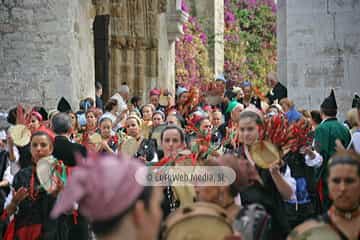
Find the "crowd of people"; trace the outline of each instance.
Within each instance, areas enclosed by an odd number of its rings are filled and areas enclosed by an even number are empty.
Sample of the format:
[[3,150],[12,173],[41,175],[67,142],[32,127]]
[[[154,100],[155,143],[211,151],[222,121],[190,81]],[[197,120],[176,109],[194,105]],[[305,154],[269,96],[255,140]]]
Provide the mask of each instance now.
[[[73,109],[65,98],[61,98],[56,109],[46,111],[43,106],[27,106],[24,102],[1,115],[7,119],[0,129],[0,235],[6,240],[72,239],[81,240],[95,239],[165,239],[220,239],[323,239],[360,239],[360,98],[355,95],[345,122],[340,122],[336,117],[338,113],[334,90],[316,110],[297,109],[283,85],[278,81],[275,73],[269,73],[266,80],[270,90],[265,96],[255,92],[250,80],[231,87],[223,75],[217,76],[206,91],[193,86],[177,85],[174,96],[167,89],[153,88],[148,95],[149,102],[143,103],[139,96],[131,96],[129,87],[124,83],[113,96],[104,103],[102,96],[102,85],[96,81],[96,99],[88,98],[81,100],[77,112]],[[163,187],[142,185],[135,178],[137,171],[145,166],[161,168],[168,166],[225,166],[233,170],[236,176],[235,181],[228,186],[173,186],[169,184]]]

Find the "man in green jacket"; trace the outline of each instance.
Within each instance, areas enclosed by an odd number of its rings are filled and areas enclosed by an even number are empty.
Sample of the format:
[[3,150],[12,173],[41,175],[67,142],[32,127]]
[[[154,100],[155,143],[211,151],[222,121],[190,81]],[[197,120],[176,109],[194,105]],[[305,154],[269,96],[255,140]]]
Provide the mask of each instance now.
[[320,125],[316,128],[315,133],[315,146],[316,150],[320,153],[323,158],[323,162],[318,172],[317,177],[318,182],[320,199],[322,200],[323,211],[327,211],[330,206],[330,202],[328,194],[327,183],[328,170],[327,168],[329,159],[335,154],[336,150],[336,144],[335,142],[338,138],[346,149],[351,139],[351,135],[349,131],[343,124],[338,121],[336,117],[337,113],[337,106],[334,92],[332,89],[330,96],[327,97],[320,106],[321,110],[322,121]]

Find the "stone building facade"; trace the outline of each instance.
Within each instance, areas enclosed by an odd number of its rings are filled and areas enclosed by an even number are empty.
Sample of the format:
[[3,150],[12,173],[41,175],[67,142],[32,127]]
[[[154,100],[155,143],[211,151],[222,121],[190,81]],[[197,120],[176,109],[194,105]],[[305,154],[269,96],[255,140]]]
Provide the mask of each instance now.
[[360,93],[360,0],[278,0],[278,65],[280,81],[288,85],[289,94],[295,101],[297,107],[309,109],[318,109],[324,97],[329,95],[331,88],[334,88],[339,107],[340,117],[344,119],[344,114],[351,106],[351,102],[354,92]]
[[182,32],[182,23],[188,16],[181,11],[181,0],[26,0],[0,0],[0,75],[0,110],[6,110],[18,103],[25,103],[33,105],[43,105],[47,107],[54,107],[61,96],[65,96],[76,110],[79,99],[87,97],[94,97],[95,91],[94,86],[95,78],[103,83],[106,97],[112,95],[122,83],[127,83],[135,94],[145,97],[148,90],[153,87],[164,87],[174,91],[175,73],[175,40]]

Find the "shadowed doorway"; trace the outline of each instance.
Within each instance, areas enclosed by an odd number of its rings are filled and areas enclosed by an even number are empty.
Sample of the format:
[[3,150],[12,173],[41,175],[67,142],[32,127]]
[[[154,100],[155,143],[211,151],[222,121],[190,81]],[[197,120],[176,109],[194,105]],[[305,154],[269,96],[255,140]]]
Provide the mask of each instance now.
[[103,86],[103,100],[106,102],[109,97],[110,97],[111,91],[109,84],[109,25],[109,15],[100,15],[95,17],[95,20],[93,26],[94,37],[95,55],[95,80],[100,82]]

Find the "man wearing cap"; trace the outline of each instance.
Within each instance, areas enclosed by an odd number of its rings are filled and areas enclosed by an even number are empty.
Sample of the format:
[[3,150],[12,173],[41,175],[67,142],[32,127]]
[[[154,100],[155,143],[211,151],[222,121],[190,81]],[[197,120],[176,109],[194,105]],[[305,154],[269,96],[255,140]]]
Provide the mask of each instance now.
[[320,107],[321,116],[323,120],[320,125],[316,128],[315,133],[315,145],[316,151],[320,153],[323,158],[323,162],[317,174],[317,179],[319,183],[318,188],[319,194],[321,199],[323,203],[323,210],[326,211],[330,205],[327,186],[327,167],[329,159],[333,156],[336,151],[336,140],[339,139],[343,146],[347,147],[350,142],[351,138],[350,132],[343,124],[338,121],[336,117],[337,113],[337,105],[333,89],[330,95],[323,101]]
[[113,99],[117,100],[118,106],[118,112],[119,114],[122,113],[128,109],[127,104],[127,100],[128,102],[130,92],[129,88],[126,84],[122,84],[119,89],[119,91],[112,96],[111,99]]
[[56,218],[72,209],[74,202],[78,202],[80,206],[79,212],[89,220],[97,239],[102,240],[108,239],[131,240],[156,240],[159,232],[162,215],[160,206],[163,196],[161,187],[155,187],[145,186],[139,183],[144,183],[142,176],[146,175],[146,170],[141,162],[136,159],[129,159],[124,156],[103,155],[87,159],[78,165],[65,187],[52,211],[51,216]]
[[278,83],[277,74],[274,72],[270,72],[267,76],[267,84],[271,89],[267,94],[266,96],[268,99],[270,105],[274,103],[279,103],[281,99],[286,98],[287,98],[287,88],[279,82]]

